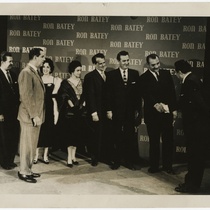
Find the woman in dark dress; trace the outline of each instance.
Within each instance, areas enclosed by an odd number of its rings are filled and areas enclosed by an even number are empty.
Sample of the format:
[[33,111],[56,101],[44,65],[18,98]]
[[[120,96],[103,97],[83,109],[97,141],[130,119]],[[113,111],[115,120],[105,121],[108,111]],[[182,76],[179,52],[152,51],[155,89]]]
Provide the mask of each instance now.
[[43,147],[43,160],[45,164],[49,164],[48,153],[49,147],[51,147],[52,146],[54,134],[55,126],[57,115],[56,111],[57,103],[54,97],[58,90],[60,86],[61,80],[60,78],[52,76],[52,72],[54,71],[54,67],[52,59],[46,58],[40,70],[43,75],[42,78],[46,90],[45,103],[45,122],[42,124],[39,139],[38,146],[36,151],[36,155],[34,159],[34,164],[36,164],[38,160],[39,152],[39,148]]
[[82,94],[83,90],[82,84],[81,77],[82,66],[80,62],[75,60],[70,63],[68,67],[68,71],[70,74],[69,78],[62,81],[60,88],[57,95],[59,114],[58,124],[60,132],[60,138],[64,147],[67,148],[68,155],[67,160],[67,166],[71,168],[72,167],[79,164],[76,158],[76,150],[78,146],[81,142],[82,135],[85,131],[83,129],[85,124],[85,120],[83,116],[84,114],[84,99]]

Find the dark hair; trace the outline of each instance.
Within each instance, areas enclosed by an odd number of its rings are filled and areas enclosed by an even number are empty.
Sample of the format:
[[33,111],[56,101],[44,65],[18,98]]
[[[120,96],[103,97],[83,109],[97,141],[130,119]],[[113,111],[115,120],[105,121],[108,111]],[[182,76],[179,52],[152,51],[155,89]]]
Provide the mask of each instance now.
[[53,61],[49,58],[45,58],[45,62],[44,60],[43,65],[42,67],[41,65],[40,72],[43,73],[43,67],[45,63],[48,63],[50,67],[50,72],[51,74],[54,70],[54,66]]
[[149,65],[149,59],[155,59],[160,57],[158,55],[153,53],[153,54],[148,55],[146,58],[147,65],[148,63]]
[[186,73],[190,72],[191,70],[191,66],[188,62],[188,61],[181,59],[183,60],[179,60],[174,63],[175,69],[176,72],[180,71],[185,74]]
[[29,60],[31,60],[35,57],[33,56],[37,56],[37,58],[40,54],[40,51],[44,51],[40,48],[32,48],[29,52]]
[[128,55],[130,54],[126,51],[120,51],[117,55],[117,57],[116,57],[119,62],[121,58],[119,57]]
[[4,51],[3,51],[0,56],[1,57],[1,61],[5,61],[8,59],[5,57],[12,57],[12,54],[10,52]]
[[77,60],[73,60],[70,64],[69,62],[68,69],[68,71],[70,74],[73,73],[78,66],[82,67],[81,63],[79,63],[81,62]]
[[105,59],[105,58],[104,54],[100,53],[98,53],[96,54],[92,57],[92,62],[93,64],[97,64],[97,60],[96,62],[97,58],[100,58]]

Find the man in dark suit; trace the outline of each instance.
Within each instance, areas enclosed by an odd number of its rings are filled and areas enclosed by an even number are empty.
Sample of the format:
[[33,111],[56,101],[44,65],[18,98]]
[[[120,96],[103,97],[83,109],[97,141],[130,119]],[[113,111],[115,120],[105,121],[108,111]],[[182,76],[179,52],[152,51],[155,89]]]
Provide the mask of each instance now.
[[88,115],[89,123],[91,130],[91,135],[89,141],[89,147],[88,147],[91,154],[91,165],[93,166],[97,166],[98,162],[101,157],[102,142],[106,133],[105,129],[106,125],[106,121],[105,96],[105,82],[106,78],[105,71],[106,68],[105,57],[102,53],[98,53],[92,57],[92,62],[95,66],[95,69],[91,72],[85,75],[84,82],[84,88],[85,98]]
[[191,70],[191,66],[186,60],[180,60],[175,63],[175,70],[178,77],[182,83],[181,91],[179,101],[180,108],[182,113],[183,125],[184,133],[186,140],[187,151],[188,161],[188,171],[185,177],[185,182],[174,189],[178,192],[187,193],[196,193],[199,189],[202,181],[205,165],[205,161],[209,152],[209,144],[210,134],[209,130],[210,126],[210,107],[208,103],[207,94],[206,94],[202,83]]
[[138,98],[136,85],[139,77],[139,74],[137,70],[130,69],[129,66],[130,60],[129,53],[125,51],[120,51],[117,56],[117,59],[119,63],[119,68],[111,71],[107,73],[106,87],[107,87],[107,118],[113,121],[113,129],[112,133],[113,135],[114,151],[113,164],[111,167],[111,169],[115,170],[119,168],[121,164],[123,164],[130,169],[134,170],[136,169],[134,163],[138,157],[138,151],[137,138],[135,138],[135,129],[137,116],[140,117],[141,104],[141,100]]
[[11,70],[13,66],[13,58],[11,53],[7,52],[2,52],[1,55],[0,78],[0,164],[3,168],[7,170],[12,169],[17,166],[14,162],[15,156],[17,152],[18,148],[19,134],[19,123],[17,119],[18,108],[19,104],[19,95],[18,90],[17,75],[13,72]]
[[45,59],[45,51],[40,48],[32,48],[29,53],[29,62],[25,68],[21,71],[18,78],[20,97],[20,103],[18,115],[18,119],[20,122],[21,131],[20,134],[20,170],[18,173],[18,178],[29,183],[35,183],[37,182],[36,178],[40,177],[40,174],[32,172],[33,160],[35,156],[41,125],[44,121],[45,111],[44,97],[45,99],[45,87],[42,80],[40,76],[39,68],[42,66]]
[[160,171],[159,165],[160,155],[160,137],[162,137],[162,170],[170,174],[175,174],[172,168],[174,148],[173,143],[173,123],[177,115],[177,106],[175,90],[174,84],[169,70],[160,69],[160,61],[158,55],[154,54],[149,54],[146,59],[148,67],[148,70],[140,76],[139,83],[139,90],[144,100],[144,121],[147,127],[148,134],[150,147],[149,148],[150,167],[148,170],[149,173],[155,173]]

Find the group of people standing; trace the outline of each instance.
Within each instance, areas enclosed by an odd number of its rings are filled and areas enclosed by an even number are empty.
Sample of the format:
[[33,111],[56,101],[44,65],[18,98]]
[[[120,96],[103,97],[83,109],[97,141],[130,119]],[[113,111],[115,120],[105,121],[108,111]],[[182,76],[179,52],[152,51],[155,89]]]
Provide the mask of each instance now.
[[[20,73],[18,77],[10,71],[13,63],[12,55],[6,51],[1,54],[0,89],[0,145],[1,153],[0,161],[1,167],[8,170],[17,166],[14,161],[19,141],[20,167],[18,175],[21,180],[32,183],[36,183],[41,174],[32,172],[32,165],[37,163],[39,154],[39,148],[44,147],[43,159],[44,163],[49,164],[48,154],[55,135],[59,137],[56,148],[65,148],[67,152],[67,166],[71,168],[79,163],[76,158],[76,148],[85,143],[91,158],[91,165],[95,167],[100,161],[109,164],[112,170],[116,170],[122,165],[132,170],[137,170],[138,152],[138,143],[134,132],[140,124],[143,116],[147,128],[149,139],[149,154],[150,162],[149,173],[156,173],[162,170],[170,174],[176,174],[172,167],[174,146],[173,135],[173,128],[178,108],[183,111],[184,130],[187,142],[188,160],[189,166],[184,185],[180,184],[175,190],[179,192],[195,192],[200,188],[206,158],[207,140],[209,136],[208,127],[210,123],[210,113],[208,103],[205,96],[202,83],[192,73],[190,64],[186,61],[180,60],[175,63],[175,70],[182,83],[182,89],[180,97],[180,104],[177,100],[173,80],[169,71],[162,69],[158,55],[154,54],[148,55],[146,59],[148,70],[140,76],[137,70],[129,68],[130,57],[128,51],[120,51],[117,55],[119,68],[107,72],[106,60],[104,54],[100,53],[94,55],[92,59],[95,69],[85,75],[84,81],[81,80],[82,64],[77,60],[73,60],[68,66],[69,78],[62,80],[52,76],[54,65],[52,60],[45,57],[44,51],[40,48],[33,48],[29,53],[29,63]],[[160,164],[160,139],[162,139],[162,164]],[[12,74],[8,77],[7,69]],[[199,138],[202,132],[202,140]]]

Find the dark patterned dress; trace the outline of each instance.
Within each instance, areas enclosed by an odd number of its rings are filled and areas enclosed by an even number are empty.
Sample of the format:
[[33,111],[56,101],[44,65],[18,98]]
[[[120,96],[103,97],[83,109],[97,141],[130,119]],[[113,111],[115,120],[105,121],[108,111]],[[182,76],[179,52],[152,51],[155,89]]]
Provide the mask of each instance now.
[[53,96],[52,93],[54,89],[55,85],[54,86],[54,81],[53,79],[53,83],[48,83],[44,84],[45,86],[46,91],[45,100],[45,122],[42,124],[40,134],[38,145],[38,147],[51,147],[53,143],[54,131],[54,126],[55,128],[54,121],[53,103],[52,96]]

